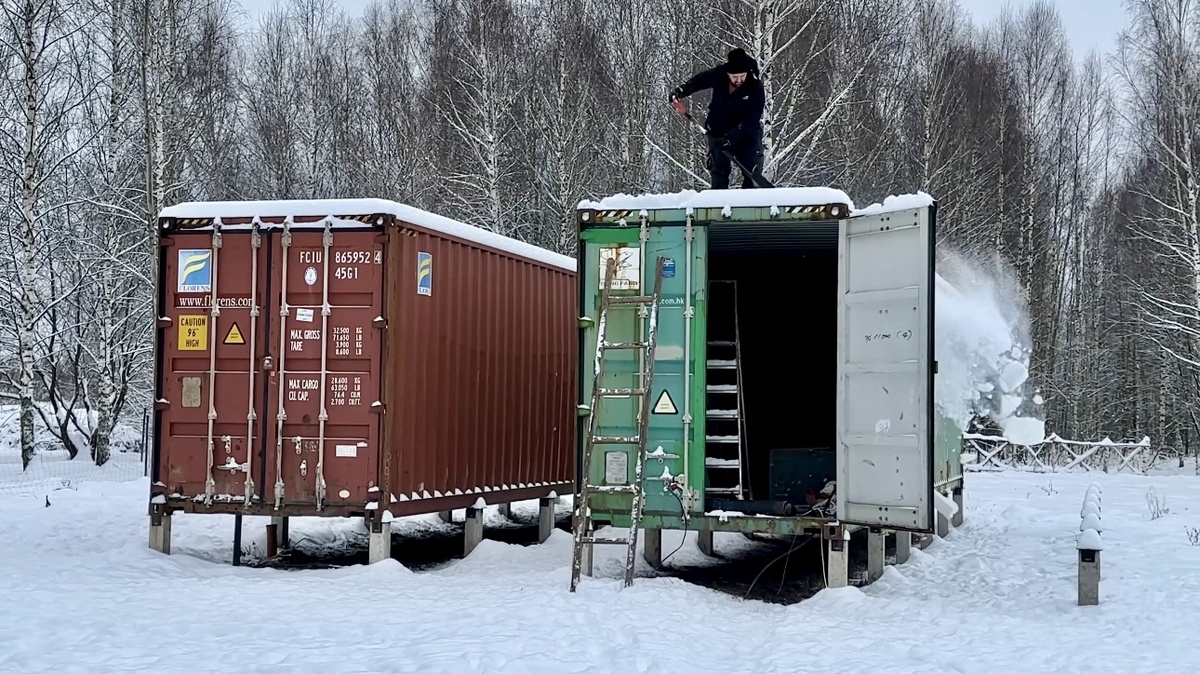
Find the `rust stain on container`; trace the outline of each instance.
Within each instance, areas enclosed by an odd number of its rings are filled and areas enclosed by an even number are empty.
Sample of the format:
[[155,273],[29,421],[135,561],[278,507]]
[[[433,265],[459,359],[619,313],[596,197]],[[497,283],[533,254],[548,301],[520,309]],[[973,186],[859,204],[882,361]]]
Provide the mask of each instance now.
[[353,515],[365,513],[372,502],[398,516],[472,506],[480,496],[490,504],[569,492],[575,473],[575,274],[573,261],[389,202],[350,199],[342,202],[260,202],[188,204],[165,210],[161,220],[156,371],[157,380],[152,495],[165,495],[168,510],[293,515]]

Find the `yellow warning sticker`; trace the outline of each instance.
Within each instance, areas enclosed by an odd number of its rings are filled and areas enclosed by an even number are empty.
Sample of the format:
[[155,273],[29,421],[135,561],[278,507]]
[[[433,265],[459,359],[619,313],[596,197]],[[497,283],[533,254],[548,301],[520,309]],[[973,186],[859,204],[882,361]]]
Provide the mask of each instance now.
[[240,345],[245,344],[244,338],[236,322],[232,324],[223,341],[224,344],[229,344]]
[[653,414],[660,414],[673,415],[679,413],[671,397],[666,389],[663,389],[652,411]]
[[183,315],[179,318],[178,329],[178,346],[179,350],[198,351],[208,350],[208,315]]

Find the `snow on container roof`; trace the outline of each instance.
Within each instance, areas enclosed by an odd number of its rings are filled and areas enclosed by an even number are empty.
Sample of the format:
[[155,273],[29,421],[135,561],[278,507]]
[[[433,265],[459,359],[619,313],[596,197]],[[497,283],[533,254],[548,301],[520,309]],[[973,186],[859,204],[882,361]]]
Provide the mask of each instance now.
[[876,203],[862,209],[856,209],[852,208],[851,217],[926,207],[934,204],[934,199],[928,194],[919,190],[916,194],[893,195],[889,196],[881,203]]
[[816,206],[831,204],[843,204],[854,210],[854,204],[848,195],[841,190],[825,187],[800,187],[796,188],[712,190],[700,191],[689,190],[673,193],[634,195],[619,194],[607,197],[599,201],[584,200],[579,202],[576,210],[639,210],[691,208],[757,207],[767,208],[771,207]]
[[[186,202],[165,208],[159,214],[159,218],[200,219],[284,218],[289,217],[320,218],[334,217],[334,226],[361,227],[362,222],[338,221],[338,216],[364,215],[383,213],[395,216],[398,220],[463,240],[490,247],[573,272],[577,270],[576,260],[552,251],[414,207],[384,199],[357,198],[349,199]],[[250,224],[240,225],[222,225],[223,230],[249,229]]]

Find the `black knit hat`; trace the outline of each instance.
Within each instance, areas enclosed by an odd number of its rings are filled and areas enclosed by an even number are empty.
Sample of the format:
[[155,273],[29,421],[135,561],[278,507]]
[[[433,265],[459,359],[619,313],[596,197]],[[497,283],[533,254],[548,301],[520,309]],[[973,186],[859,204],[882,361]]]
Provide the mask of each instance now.
[[727,72],[735,74],[744,73],[758,75],[758,65],[755,59],[751,57],[741,48],[735,48],[728,53],[726,68]]

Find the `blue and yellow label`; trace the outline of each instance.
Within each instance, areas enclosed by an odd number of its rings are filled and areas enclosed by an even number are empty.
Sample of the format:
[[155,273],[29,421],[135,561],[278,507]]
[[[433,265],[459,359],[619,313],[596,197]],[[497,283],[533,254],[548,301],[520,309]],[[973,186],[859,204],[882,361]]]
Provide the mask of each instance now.
[[178,276],[177,293],[211,293],[213,280],[212,275],[212,251],[205,249],[184,249],[178,251]]
[[431,284],[432,278],[432,254],[427,252],[418,251],[417,256],[417,295],[431,296],[432,292]]

